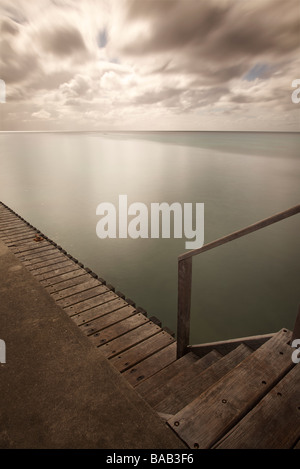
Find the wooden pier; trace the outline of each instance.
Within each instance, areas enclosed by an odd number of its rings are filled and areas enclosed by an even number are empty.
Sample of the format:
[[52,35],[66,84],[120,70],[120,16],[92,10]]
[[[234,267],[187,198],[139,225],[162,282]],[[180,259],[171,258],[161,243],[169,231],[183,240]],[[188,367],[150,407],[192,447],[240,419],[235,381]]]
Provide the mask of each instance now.
[[201,345],[190,349],[181,358],[177,359],[177,344],[173,334],[154,317],[148,318],[146,312],[108,284],[95,273],[84,266],[54,242],[3,204],[0,204],[0,238],[6,245],[49,293],[60,308],[63,315],[67,315],[139,394],[180,438],[188,448],[252,448],[300,448],[300,366],[292,362],[292,332],[286,329],[267,335]]

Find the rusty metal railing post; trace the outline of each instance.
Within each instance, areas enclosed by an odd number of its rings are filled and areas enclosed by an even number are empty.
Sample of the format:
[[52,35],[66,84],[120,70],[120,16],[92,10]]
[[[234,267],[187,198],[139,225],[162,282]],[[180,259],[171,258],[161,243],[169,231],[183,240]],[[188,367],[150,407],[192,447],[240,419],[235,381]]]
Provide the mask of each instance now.
[[189,345],[190,325],[191,300],[192,280],[192,256],[190,258],[178,261],[178,306],[177,329],[177,358],[180,358],[187,353],[187,346]]
[[[178,257],[178,306],[177,329],[177,358],[180,358],[187,353],[188,349],[190,332],[191,291],[192,289],[192,258],[199,254],[254,232],[285,219],[300,213],[300,204],[253,224],[207,244],[200,248],[189,251],[183,254]],[[300,314],[295,327],[294,334],[299,334],[300,326]]]

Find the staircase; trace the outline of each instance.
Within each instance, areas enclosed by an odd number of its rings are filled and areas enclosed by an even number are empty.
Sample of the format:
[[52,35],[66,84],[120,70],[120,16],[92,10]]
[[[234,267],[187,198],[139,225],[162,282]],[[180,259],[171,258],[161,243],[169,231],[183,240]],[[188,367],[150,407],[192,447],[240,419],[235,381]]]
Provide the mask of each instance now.
[[290,331],[283,329],[255,350],[242,343],[224,356],[214,349],[199,359],[192,351],[134,387],[186,444],[190,448],[223,448],[234,449],[238,448],[265,449],[292,448],[299,444],[300,432],[300,366],[296,366],[291,360]]

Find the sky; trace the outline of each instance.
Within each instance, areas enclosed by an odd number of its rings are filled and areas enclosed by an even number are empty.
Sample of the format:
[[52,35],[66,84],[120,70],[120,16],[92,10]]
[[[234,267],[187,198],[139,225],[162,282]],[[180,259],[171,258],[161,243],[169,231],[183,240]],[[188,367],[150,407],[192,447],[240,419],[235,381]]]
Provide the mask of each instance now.
[[78,131],[159,130],[178,131],[182,130],[241,131],[300,131],[300,104],[292,103],[293,81],[300,78],[300,0],[33,0],[0,0],[0,79],[5,82],[5,102],[0,104],[0,131]]

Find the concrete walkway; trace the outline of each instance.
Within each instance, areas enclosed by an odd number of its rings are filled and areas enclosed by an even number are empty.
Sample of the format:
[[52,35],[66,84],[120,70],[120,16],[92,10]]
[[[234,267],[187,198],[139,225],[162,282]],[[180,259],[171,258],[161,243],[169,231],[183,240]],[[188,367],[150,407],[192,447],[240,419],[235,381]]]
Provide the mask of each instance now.
[[157,415],[89,341],[42,287],[0,240],[0,339],[4,340],[6,345],[6,363],[0,364],[0,448],[93,448],[116,449],[179,449],[185,447],[175,433],[161,421]]

